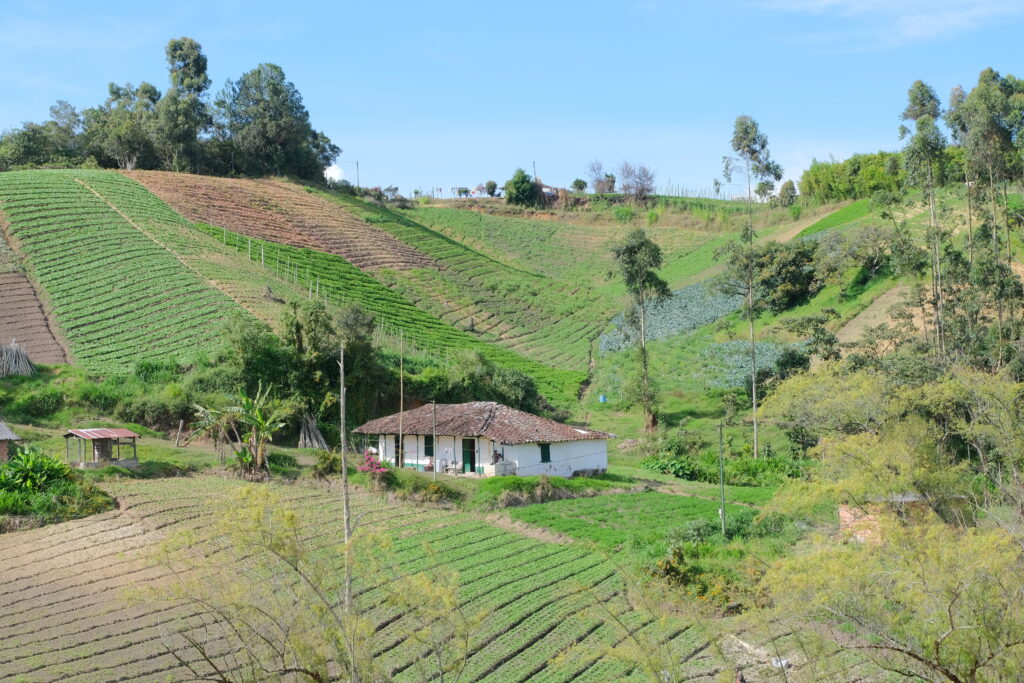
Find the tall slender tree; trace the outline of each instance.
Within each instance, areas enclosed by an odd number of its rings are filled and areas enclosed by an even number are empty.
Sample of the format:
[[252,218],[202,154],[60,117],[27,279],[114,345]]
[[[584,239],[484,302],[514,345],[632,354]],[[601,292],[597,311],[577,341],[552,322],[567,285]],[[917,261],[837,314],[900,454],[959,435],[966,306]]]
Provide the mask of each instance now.
[[940,104],[934,90],[922,81],[914,81],[908,92],[908,104],[900,117],[905,121],[912,121],[915,125],[914,132],[904,125],[900,126],[900,137],[909,139],[903,153],[910,182],[920,187],[928,206],[929,218],[928,242],[930,254],[932,278],[932,303],[935,317],[936,351],[940,354],[945,354],[945,337],[943,324],[942,246],[943,234],[937,220],[936,187],[936,168],[940,164],[946,143],[945,139],[936,122],[941,114]]
[[660,247],[647,236],[644,230],[636,229],[631,232],[622,243],[615,245],[611,250],[620,275],[632,300],[632,306],[628,309],[627,321],[638,335],[639,349],[639,385],[638,398],[644,412],[646,429],[650,432],[656,429],[658,422],[656,406],[656,390],[650,378],[648,350],[646,344],[648,306],[669,296],[670,292],[667,283],[655,272],[662,267],[662,253]]
[[766,199],[773,191],[775,182],[782,180],[783,168],[770,157],[767,138],[754,119],[745,114],[736,118],[731,144],[735,157],[723,156],[723,177],[730,183],[735,172],[742,174],[747,186],[748,219],[742,235],[744,246],[738,244],[728,250],[727,276],[720,282],[720,289],[740,294],[744,297],[743,312],[748,321],[750,346],[753,423],[753,438],[752,451],[756,458],[759,452],[759,441],[756,345],[754,323],[762,308],[757,296],[756,275],[756,251],[753,247],[755,233],[753,224],[755,183],[758,196]]

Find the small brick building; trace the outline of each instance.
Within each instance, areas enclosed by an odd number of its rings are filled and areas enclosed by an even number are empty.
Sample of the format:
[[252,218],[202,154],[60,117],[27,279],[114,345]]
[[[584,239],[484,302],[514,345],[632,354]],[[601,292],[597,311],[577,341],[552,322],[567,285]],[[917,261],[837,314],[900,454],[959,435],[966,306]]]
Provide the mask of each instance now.
[[929,509],[929,505],[924,497],[915,493],[905,493],[882,497],[875,497],[863,505],[853,505],[847,504],[839,505],[838,511],[840,524],[838,536],[843,539],[856,541],[862,543],[877,544],[882,542],[882,531],[881,516],[886,513],[894,515],[900,519],[926,514]]
[[13,442],[22,440],[3,422],[0,422],[0,461],[8,461],[10,450],[13,450]]

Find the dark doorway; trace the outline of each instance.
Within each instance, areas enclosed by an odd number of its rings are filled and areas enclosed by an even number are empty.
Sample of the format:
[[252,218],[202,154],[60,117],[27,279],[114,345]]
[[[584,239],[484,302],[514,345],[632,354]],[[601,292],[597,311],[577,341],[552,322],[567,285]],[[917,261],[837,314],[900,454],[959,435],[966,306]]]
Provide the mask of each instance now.
[[462,460],[464,473],[471,473],[475,472],[476,464],[476,440],[471,438],[469,439],[462,439]]

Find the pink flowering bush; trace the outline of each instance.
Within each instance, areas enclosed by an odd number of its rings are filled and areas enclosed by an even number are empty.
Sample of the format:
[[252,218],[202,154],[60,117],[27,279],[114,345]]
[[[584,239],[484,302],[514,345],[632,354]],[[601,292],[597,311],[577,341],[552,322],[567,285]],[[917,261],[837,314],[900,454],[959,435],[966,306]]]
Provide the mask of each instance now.
[[362,464],[357,466],[357,470],[368,473],[370,477],[374,490],[381,491],[387,490],[393,487],[396,482],[394,473],[388,465],[377,458],[374,454],[368,451],[364,454]]

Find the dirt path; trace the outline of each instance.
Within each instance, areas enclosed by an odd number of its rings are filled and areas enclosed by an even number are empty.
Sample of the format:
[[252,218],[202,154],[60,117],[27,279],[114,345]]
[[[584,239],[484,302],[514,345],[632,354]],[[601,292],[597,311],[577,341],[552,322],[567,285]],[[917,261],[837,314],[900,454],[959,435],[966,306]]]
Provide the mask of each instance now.
[[876,298],[871,304],[852,319],[837,332],[840,343],[851,343],[859,341],[867,329],[892,320],[889,310],[900,301],[909,289],[907,285],[898,285]]

